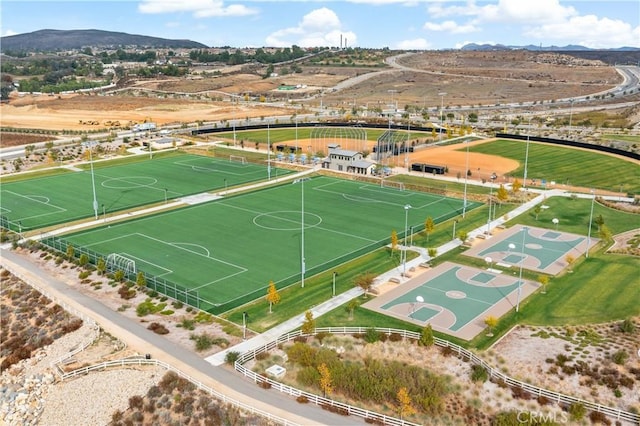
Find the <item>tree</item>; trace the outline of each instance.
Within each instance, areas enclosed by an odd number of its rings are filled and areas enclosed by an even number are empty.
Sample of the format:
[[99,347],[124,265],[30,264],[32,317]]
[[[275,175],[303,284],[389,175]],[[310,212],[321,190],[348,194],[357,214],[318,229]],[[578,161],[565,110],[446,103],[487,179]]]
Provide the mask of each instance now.
[[363,274],[356,277],[354,281],[356,286],[358,286],[363,289],[364,293],[364,298],[366,298],[367,294],[367,293],[371,287],[375,278],[375,277],[372,273],[368,273],[368,272]]
[[392,230],[391,233],[391,256],[392,256],[398,245],[398,236],[396,230]]
[[276,288],[275,284],[272,279],[269,283],[266,299],[269,303],[269,313],[272,313],[272,305],[278,304],[281,298]]
[[119,269],[114,272],[114,281],[119,282],[125,281],[124,280],[125,274],[123,270]]
[[67,258],[69,261],[73,260],[75,254],[75,250],[73,246],[72,245],[68,245],[66,250],[66,254]]
[[568,253],[565,257],[565,261],[566,261],[569,267],[570,272],[572,271],[571,269],[571,265],[574,263],[575,259],[573,255],[569,254]]
[[303,334],[311,334],[314,332],[315,328],[315,320],[313,317],[313,313],[310,311],[306,311],[305,314],[305,319],[301,327],[301,330]]
[[603,240],[607,240],[611,239],[612,235],[610,229],[604,224],[603,223],[600,227],[599,234],[598,232],[599,237]]
[[416,413],[416,411],[412,404],[412,400],[410,396],[406,387],[401,387],[398,391],[396,398],[398,406],[398,413],[401,420],[406,416],[409,416]]
[[496,196],[500,203],[502,203],[508,200],[509,195],[508,192],[505,187],[501,184],[497,191]]
[[543,288],[542,293],[545,294],[546,294],[546,286],[547,286],[549,281],[549,277],[546,275],[541,275],[543,274],[539,275],[538,280],[542,286]]
[[599,231],[605,223],[605,221],[602,215],[601,214],[597,216],[596,216],[593,221],[598,227]]
[[137,273],[136,282],[137,286],[141,287],[145,287],[146,285],[146,279],[143,272],[141,271]]
[[347,304],[346,308],[349,315],[349,320],[353,320],[353,314],[355,310],[359,305],[359,303],[357,299],[353,299]]
[[106,271],[106,263],[104,259],[105,258],[100,257],[97,262],[96,267],[96,269],[99,275],[104,275],[104,274]]
[[433,258],[437,256],[437,248],[428,248],[428,254],[430,258]]
[[518,193],[520,190],[522,186],[522,183],[516,178],[513,183],[512,186],[512,190],[514,194]]
[[468,232],[464,230],[459,230],[457,234],[458,238],[464,243],[467,240],[468,236]]
[[432,346],[435,342],[435,341],[432,328],[430,324],[428,324],[422,329],[420,338],[418,342],[419,346]]
[[427,241],[429,241],[429,237],[431,232],[433,232],[434,228],[434,222],[432,217],[427,217],[425,221],[425,231],[427,235]]
[[484,320],[484,322],[488,329],[488,331],[487,335],[489,336],[493,336],[493,329],[496,327],[498,320],[495,316],[489,315]]
[[317,368],[320,375],[320,382],[319,380],[320,387],[323,393],[323,397],[326,397],[327,395],[332,393],[333,389],[332,380],[331,375],[329,369],[325,363],[321,363]]
[[540,204],[538,204],[534,207],[535,219],[537,222],[538,218],[538,217],[541,212],[542,209]]

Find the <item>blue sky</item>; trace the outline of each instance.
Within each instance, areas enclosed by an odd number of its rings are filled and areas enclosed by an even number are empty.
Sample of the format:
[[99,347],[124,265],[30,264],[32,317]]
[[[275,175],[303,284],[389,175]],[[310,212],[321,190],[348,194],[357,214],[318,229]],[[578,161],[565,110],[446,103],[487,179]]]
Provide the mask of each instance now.
[[555,0],[438,1],[426,0],[340,0],[328,1],[306,0],[86,0],[58,1],[2,0],[0,4],[0,34],[4,36],[35,31],[41,29],[97,29],[177,39],[188,39],[212,46],[253,47],[270,46],[339,46],[342,35],[343,45],[354,47],[404,49],[439,49],[458,48],[469,42],[515,45],[557,45],[578,44],[594,48],[608,48],[626,46],[640,47],[640,0],[565,1]]

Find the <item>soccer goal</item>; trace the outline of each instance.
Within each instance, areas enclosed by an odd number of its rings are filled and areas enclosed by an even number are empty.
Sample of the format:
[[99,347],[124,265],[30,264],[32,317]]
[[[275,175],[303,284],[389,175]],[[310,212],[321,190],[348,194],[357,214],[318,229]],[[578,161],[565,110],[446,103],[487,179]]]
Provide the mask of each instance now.
[[381,182],[381,187],[395,189],[403,191],[405,190],[405,187],[403,182],[393,181],[382,179]]
[[235,162],[243,164],[246,164],[247,162],[246,157],[242,156],[234,155],[230,155],[229,157],[229,161],[231,162]]
[[125,274],[129,275],[137,274],[136,265],[134,260],[122,255],[116,253],[112,253],[107,256],[106,261],[106,266],[108,270],[113,271],[122,270]]

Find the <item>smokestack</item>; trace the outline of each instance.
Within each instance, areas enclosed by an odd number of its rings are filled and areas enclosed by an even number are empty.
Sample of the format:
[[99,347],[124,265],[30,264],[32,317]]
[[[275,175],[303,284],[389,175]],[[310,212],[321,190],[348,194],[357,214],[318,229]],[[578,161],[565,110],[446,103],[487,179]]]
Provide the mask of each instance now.
[[343,44],[342,39],[343,37],[341,33],[340,38],[340,48],[341,50],[343,45],[342,42]]

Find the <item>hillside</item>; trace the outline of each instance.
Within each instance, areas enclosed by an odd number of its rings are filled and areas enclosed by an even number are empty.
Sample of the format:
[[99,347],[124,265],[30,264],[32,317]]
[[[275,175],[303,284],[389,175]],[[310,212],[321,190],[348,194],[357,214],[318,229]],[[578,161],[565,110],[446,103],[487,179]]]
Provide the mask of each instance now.
[[152,48],[207,48],[204,44],[188,40],[175,40],[139,35],[90,29],[86,30],[59,30],[45,29],[33,32],[3,37],[0,38],[0,51],[5,52],[10,51],[17,52],[21,51],[34,52],[41,52],[80,49],[85,47],[112,48],[129,47]]

